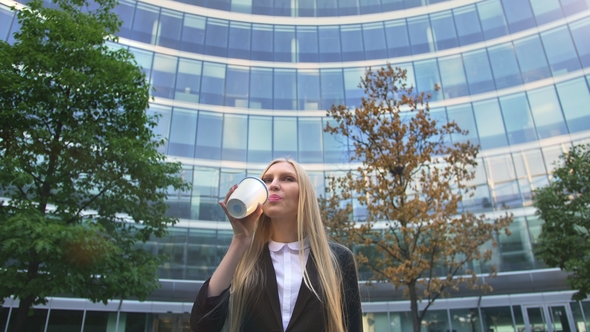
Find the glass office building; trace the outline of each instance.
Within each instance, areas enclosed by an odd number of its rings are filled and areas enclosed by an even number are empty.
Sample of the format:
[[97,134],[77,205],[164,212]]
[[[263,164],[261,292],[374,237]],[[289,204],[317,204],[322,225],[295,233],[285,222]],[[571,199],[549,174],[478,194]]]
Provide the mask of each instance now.
[[[421,92],[432,93],[431,112],[439,121],[453,120],[470,132],[468,139],[481,145],[474,196],[466,199],[461,208],[493,216],[506,204],[515,216],[511,237],[500,237],[491,264],[498,266],[498,278],[488,280],[495,290],[485,295],[462,290],[448,299],[437,300],[424,321],[423,331],[590,331],[590,302],[573,302],[562,271],[548,268],[533,253],[542,223],[534,214],[531,191],[549,183],[554,161],[574,144],[590,143],[590,0],[214,0],[142,1],[121,0],[116,10],[123,20],[118,47],[130,48],[154,88],[150,112],[162,115],[156,132],[168,140],[160,150],[184,165],[182,176],[193,184],[189,192],[169,192],[170,213],[181,219],[166,237],[145,243],[145,250],[170,257],[160,268],[162,287],[145,302],[112,300],[108,305],[94,304],[82,299],[54,297],[46,306],[35,307],[33,319],[39,331],[188,331],[188,314],[201,283],[211,275],[231,240],[231,229],[217,203],[232,185],[248,174],[256,175],[275,157],[291,156],[310,172],[318,193],[323,193],[327,179],[355,166],[348,163],[349,143],[322,131],[330,120],[325,113],[334,103],[357,107],[363,92],[357,85],[367,67],[379,68],[387,63],[408,70],[408,83]],[[361,282],[365,331],[410,331],[409,302],[389,284],[368,287]],[[0,0],[0,38],[10,41],[19,25],[9,8],[14,1]],[[0,312],[0,332],[4,330],[18,302],[7,298]],[[355,204],[355,217],[362,218],[365,212]],[[490,265],[481,265],[478,271],[485,277]],[[433,88],[436,83],[443,87],[437,92]]]

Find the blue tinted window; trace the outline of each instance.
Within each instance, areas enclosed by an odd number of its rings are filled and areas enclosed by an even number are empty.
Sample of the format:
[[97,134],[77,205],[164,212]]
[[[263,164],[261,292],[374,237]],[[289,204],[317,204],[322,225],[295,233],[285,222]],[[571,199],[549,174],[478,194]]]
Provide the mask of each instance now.
[[248,14],[252,12],[252,0],[231,0],[231,11],[234,12],[248,13]]
[[538,135],[542,139],[567,134],[567,131],[563,116],[555,90],[553,86],[551,86],[527,92]]
[[162,9],[160,17],[159,28],[159,32],[158,39],[156,44],[162,46],[171,48],[178,49],[180,41],[180,35],[182,28],[182,13],[166,9]]
[[153,94],[154,96],[172,99],[174,98],[174,86],[177,67],[177,57],[168,56],[159,54],[156,54],[154,59],[152,77],[152,85],[154,88]]
[[199,101],[202,62],[190,59],[179,59],[178,70],[176,77],[176,83],[174,99],[179,100],[198,103]]
[[273,0],[252,0],[252,14],[272,15],[273,13]]
[[249,67],[232,66],[228,64],[226,76],[225,101],[225,105],[239,107],[248,108],[249,80]]
[[318,55],[318,36],[317,27],[313,26],[308,27],[306,26],[298,26],[297,29],[297,48],[299,56],[298,61],[301,62],[317,62],[319,58]]
[[[346,150],[347,144],[347,139],[345,136],[337,134],[332,134],[324,131],[323,137],[324,163],[333,163],[348,162]],[[328,123],[333,127],[336,127],[338,124],[331,118],[323,118],[322,128],[325,128]]]
[[227,38],[229,29],[228,25],[228,21],[222,20],[213,19],[209,18],[207,21],[206,31],[205,46],[205,54],[225,57],[227,53]]
[[359,87],[361,80],[364,76],[365,72],[365,68],[345,68],[344,71],[344,82],[346,102],[346,106],[353,108],[359,106],[361,101],[361,97],[364,95],[364,91]]
[[129,51],[133,54],[135,59],[141,67],[143,72],[145,73],[147,78],[151,78],[151,72],[153,60],[153,52],[147,51],[131,47],[130,46]]
[[275,69],[274,74],[274,89],[273,93],[274,104],[273,108],[277,110],[296,110],[297,108],[296,72],[292,69]]
[[563,11],[567,16],[572,15],[590,8],[590,1],[586,0],[560,0]]
[[273,136],[273,158],[289,157],[296,158],[297,154],[297,118],[293,117],[274,117]]
[[590,66],[590,43],[588,43],[588,36],[590,36],[590,19],[585,19],[572,23],[570,26],[571,33],[573,37],[579,57],[583,67],[587,67]]
[[298,105],[298,109],[303,110],[318,110],[320,102],[320,88],[319,71],[316,69],[311,69],[307,70],[301,69],[297,71]]
[[295,30],[293,26],[275,26],[274,37],[274,60],[284,62],[296,62],[296,55],[294,46],[295,44]]
[[330,109],[334,105],[340,105],[345,103],[344,96],[344,92],[343,75],[341,69],[322,69],[320,73],[321,91],[322,96],[321,97],[322,102],[321,107],[322,110],[326,110]]
[[315,17],[316,15],[316,11],[315,0],[299,0],[298,3],[298,16],[303,17]]
[[[120,0],[116,7],[113,10],[113,12],[123,19],[122,24],[117,35],[121,37],[127,38],[131,38],[131,32],[136,2],[128,0]],[[8,9],[3,10],[3,6],[0,6],[0,40],[4,40],[5,35],[7,31],[3,32],[3,28],[4,24],[10,24],[12,17],[12,13],[10,13],[10,17],[5,17],[4,14],[9,14]]]
[[508,34],[508,30],[503,11],[501,4],[499,0],[491,0],[489,1],[481,2],[477,4],[478,11],[483,32],[485,39],[488,40],[506,35]]
[[427,16],[419,16],[419,17],[408,18],[408,28],[410,37],[412,53],[415,54],[425,53],[435,51],[432,43],[433,38],[432,36],[428,18]]
[[590,108],[587,106],[590,105],[590,96],[587,84],[583,77],[570,81],[557,84],[557,89],[562,109],[566,119],[569,130],[572,133],[590,129]]
[[203,53],[203,47],[204,43],[205,31],[206,19],[203,17],[187,14],[185,14],[184,22],[182,32],[181,45],[181,50],[196,53]]
[[483,36],[477,12],[475,5],[469,5],[453,10],[453,15],[454,15],[458,38],[461,45],[465,45],[483,41]]
[[475,103],[473,105],[474,111],[480,142],[482,149],[487,149],[499,147],[507,145],[506,132],[505,134],[504,124],[497,99],[493,99]]
[[271,25],[253,24],[252,27],[252,35],[251,56],[252,60],[259,60],[272,61],[273,57],[273,33]]
[[226,114],[224,118],[223,127],[223,137],[222,160],[246,161],[247,143],[247,133],[248,129],[247,124],[247,117],[244,115],[238,115]]
[[463,67],[463,63],[460,55],[451,56],[439,59],[439,64],[442,81],[442,89],[444,94],[444,98],[448,99],[468,95],[469,93]]
[[376,13],[381,12],[381,5],[379,0],[363,0],[359,2],[360,8],[360,13],[363,14]]
[[292,4],[291,0],[275,0],[274,5],[274,16],[291,16],[291,4]]
[[491,63],[497,89],[500,89],[517,85],[522,84],[522,80],[519,69],[514,50],[511,44],[507,44],[488,48],[490,63]]
[[551,74],[547,64],[544,51],[540,41],[539,37],[537,35],[522,39],[514,42],[514,45],[518,60],[523,80],[526,83],[542,79],[551,76]]
[[195,149],[195,143],[197,123],[197,111],[189,110],[179,108],[175,108],[172,114],[171,128],[168,152],[169,155],[193,158],[194,157]]
[[529,0],[502,0],[502,2],[510,30],[513,33],[533,27],[536,25],[532,10],[529,3]]
[[298,120],[298,147],[299,145],[298,161],[306,163],[321,163],[323,160],[322,137],[322,125],[321,118],[300,118]]
[[438,50],[442,50],[450,48],[457,47],[459,44],[455,30],[455,24],[452,16],[450,11],[443,11],[443,12],[432,14],[430,18],[437,51]]
[[340,42],[340,32],[338,26],[319,26],[319,36],[320,62],[332,62],[341,61]]
[[510,144],[518,144],[533,141],[537,139],[534,125],[527,99],[525,93],[521,93],[513,95],[507,96],[500,98],[500,103],[508,137]]
[[196,133],[197,135],[195,155],[196,158],[204,159],[219,160],[221,156],[222,128],[222,115],[220,114],[200,111],[199,113]]
[[230,9],[230,0],[215,0],[213,1],[208,1],[208,7],[211,8],[223,10],[227,10],[226,11]]
[[479,141],[476,124],[471,104],[466,104],[464,105],[460,105],[447,108],[447,111],[449,122],[454,121],[458,125],[460,129],[468,131],[467,135],[457,134],[452,134],[451,138],[453,142],[463,142],[470,141],[473,145],[478,145]]
[[364,52],[361,25],[342,25],[341,28],[342,54],[342,60],[347,61],[364,60]]
[[246,23],[236,22],[230,22],[229,33],[228,58],[235,58],[250,59],[250,41],[251,25]]
[[540,25],[562,18],[563,14],[558,0],[545,0],[541,1],[531,1],[531,5],[538,25]]
[[425,60],[423,61],[415,62],[414,67],[416,80],[416,84],[417,92],[423,92],[426,94],[431,94],[431,100],[438,100],[442,98],[442,94],[440,90],[435,92],[435,84],[441,85],[438,68],[436,60]]
[[494,90],[495,88],[494,79],[491,71],[490,64],[487,54],[487,50],[483,49],[463,54],[463,63],[464,65],[470,92],[472,94],[476,94]]
[[251,116],[249,117],[248,134],[248,162],[257,162],[266,163],[272,159],[272,136],[273,130],[272,117]]
[[152,34],[157,31],[156,27],[159,13],[159,8],[155,6],[148,5],[140,2],[137,5],[136,11],[133,23],[132,35],[132,39],[145,43],[152,44],[156,43]]
[[383,11],[392,11],[405,8],[404,7],[403,0],[381,0],[382,6]]
[[21,24],[18,21],[16,18],[12,20],[12,25],[9,32],[8,33],[7,43],[12,45],[15,41],[14,37],[14,33],[20,31]]
[[249,106],[250,108],[265,109],[272,109],[273,105],[272,95],[273,97],[273,76],[272,69],[266,68],[258,68],[252,67],[250,77],[250,101]]
[[225,65],[205,62],[203,66],[203,72],[201,88],[201,103],[219,105],[224,105],[224,99],[225,75],[226,74]]
[[386,38],[389,55],[391,57],[397,57],[401,56],[410,55],[411,51],[407,29],[405,20],[394,20],[385,22],[385,28]]
[[338,16],[338,1],[336,0],[320,0],[322,1],[317,1],[317,16],[319,17],[330,16]]
[[[150,108],[145,112],[149,115],[152,116],[156,115],[160,117],[157,120],[157,125],[153,128],[153,132],[156,136],[156,139],[164,139],[163,144],[157,148],[160,153],[166,153],[168,145],[171,140],[169,135],[170,131],[171,115],[171,107],[163,106],[155,104],[150,104]],[[196,112],[192,111],[195,115],[195,121],[194,125],[191,130],[195,131],[196,127]],[[193,133],[192,143],[190,143],[194,145],[194,139],[195,135]]]
[[542,33],[541,36],[545,52],[549,61],[550,66],[554,76],[557,75],[577,70],[581,68],[569,31],[565,26]]
[[340,16],[351,15],[358,15],[359,13],[358,3],[357,0],[339,0],[338,3],[339,7],[339,11],[338,12]]
[[380,21],[380,23],[375,23],[363,24],[363,35],[365,54],[366,59],[377,59],[386,58],[388,54],[387,49],[385,42],[385,37],[383,25]]

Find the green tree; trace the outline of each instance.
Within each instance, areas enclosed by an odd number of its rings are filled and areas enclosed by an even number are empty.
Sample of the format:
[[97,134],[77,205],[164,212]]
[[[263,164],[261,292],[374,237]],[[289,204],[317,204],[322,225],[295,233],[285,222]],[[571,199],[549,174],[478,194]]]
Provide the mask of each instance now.
[[[338,234],[334,229],[344,229],[347,241],[359,249],[358,261],[372,272],[372,279],[391,283],[396,287],[404,287],[404,295],[410,299],[414,331],[419,332],[421,323],[428,309],[436,299],[447,296],[462,285],[486,290],[490,288],[477,277],[472,262],[485,262],[491,259],[491,247],[496,246],[495,235],[503,229],[509,234],[508,226],[513,220],[509,213],[492,221],[459,209],[463,196],[471,193],[473,189],[469,184],[474,177],[474,168],[479,148],[460,138],[467,133],[454,122],[439,123],[429,115],[428,96],[414,93],[412,88],[406,85],[406,71],[389,65],[375,72],[369,69],[360,81],[365,93],[360,106],[351,111],[344,106],[334,106],[326,114],[335,120],[335,126],[327,125],[326,131],[347,138],[353,147],[351,160],[359,165],[357,169],[335,180],[335,197],[342,201],[356,200],[367,209],[367,219],[356,223],[344,215],[331,212],[323,214],[336,217],[329,225],[333,233]],[[418,310],[419,301],[427,302],[423,310]],[[452,135],[460,139],[453,143],[448,140]],[[496,275],[492,265],[490,276]],[[333,208],[329,201],[323,205]],[[482,247],[489,244],[488,250]]]
[[577,291],[572,297],[573,301],[586,299],[590,290],[590,216],[590,144],[573,146],[569,151],[560,157],[553,172],[553,178],[550,184],[535,191],[533,199],[534,205],[537,209],[536,213],[544,222],[538,241],[536,252],[550,267],[558,267],[564,271],[570,272],[567,281],[572,289]]
[[30,306],[45,303],[48,296],[63,294],[105,302],[110,299],[136,297],[142,300],[159,286],[157,271],[159,262],[158,258],[139,249],[137,244],[152,236],[161,237],[176,220],[166,215],[167,207],[165,200],[169,188],[182,189],[188,186],[177,176],[182,166],[177,163],[169,163],[157,149],[164,141],[152,133],[158,119],[147,113],[150,87],[143,72],[128,50],[111,48],[120,22],[111,10],[117,3],[113,0],[94,0],[91,5],[83,0],[53,0],[58,5],[47,9],[41,0],[34,0],[17,12],[21,27],[12,45],[0,41],[0,198],[0,299],[12,296],[20,300],[16,322],[11,324],[13,331],[26,331],[25,323]]

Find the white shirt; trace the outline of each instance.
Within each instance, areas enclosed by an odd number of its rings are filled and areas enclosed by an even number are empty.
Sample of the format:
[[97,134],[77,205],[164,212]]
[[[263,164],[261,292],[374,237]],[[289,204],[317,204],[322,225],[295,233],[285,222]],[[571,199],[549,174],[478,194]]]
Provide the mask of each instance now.
[[283,325],[283,331],[286,329],[290,321],[302,281],[303,270],[307,262],[310,250],[309,240],[306,238],[304,241],[304,261],[300,262],[298,250],[299,246],[298,242],[286,243],[281,243],[270,240],[268,245],[277,280],[278,293],[280,305],[280,309]]

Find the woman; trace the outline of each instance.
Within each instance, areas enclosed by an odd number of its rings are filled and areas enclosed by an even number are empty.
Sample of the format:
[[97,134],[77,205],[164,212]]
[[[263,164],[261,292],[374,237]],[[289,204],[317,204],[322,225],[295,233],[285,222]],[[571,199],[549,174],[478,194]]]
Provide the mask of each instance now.
[[[228,216],[234,232],[234,236],[227,252],[211,278],[204,283],[194,303],[191,315],[191,329],[195,332],[213,332],[223,330],[233,332],[301,331],[354,332],[362,331],[362,316],[356,268],[353,256],[348,248],[334,243],[329,243],[321,221],[316,195],[309,177],[299,164],[291,160],[277,159],[268,166],[261,177],[269,189],[269,197],[266,203],[246,218],[238,220]],[[226,202],[238,185],[230,189],[221,205],[227,215]]]

